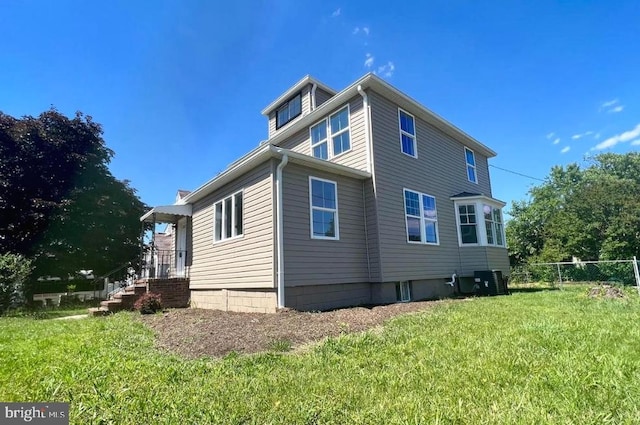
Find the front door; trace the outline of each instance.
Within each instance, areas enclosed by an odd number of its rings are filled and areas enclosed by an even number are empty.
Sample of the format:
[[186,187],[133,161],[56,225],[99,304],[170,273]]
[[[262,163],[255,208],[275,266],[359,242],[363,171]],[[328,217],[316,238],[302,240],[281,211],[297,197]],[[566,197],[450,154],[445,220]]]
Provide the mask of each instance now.
[[186,248],[187,234],[187,219],[183,218],[178,221],[176,239],[177,243],[176,252],[176,273],[177,277],[185,277],[186,258],[187,254]]

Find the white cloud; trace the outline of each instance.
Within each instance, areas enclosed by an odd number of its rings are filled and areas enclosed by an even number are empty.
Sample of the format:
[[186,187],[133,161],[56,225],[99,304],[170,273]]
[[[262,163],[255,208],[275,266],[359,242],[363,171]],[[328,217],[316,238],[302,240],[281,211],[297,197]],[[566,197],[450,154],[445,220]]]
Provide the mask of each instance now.
[[551,139],[555,136],[555,133],[553,132],[549,133],[546,136],[546,138],[550,140]]
[[559,144],[561,140],[560,138],[556,138],[553,142],[554,146],[555,145]]
[[363,27],[362,29],[364,33],[368,36],[370,32],[370,31],[369,27]]
[[341,8],[338,8],[338,9],[334,11],[331,15],[331,16],[335,18],[336,17],[340,16],[341,14]]
[[395,66],[393,62],[390,61],[386,64],[378,67],[375,73],[381,75],[385,77],[391,77],[393,74],[395,70]]
[[567,146],[563,148],[560,152],[563,154],[569,152],[570,148],[570,146]]
[[601,150],[613,147],[620,143],[628,142],[639,137],[640,135],[640,123],[634,129],[627,131],[609,138],[598,144],[595,147],[591,148],[591,151]]
[[585,131],[587,132],[572,135],[571,137],[573,140],[577,140],[584,137],[594,134],[594,132],[592,131]]
[[359,33],[360,29],[359,27],[355,27],[352,32],[353,35],[355,35]]
[[375,58],[369,53],[367,53],[366,56],[366,58],[364,62],[364,66],[368,68],[370,68],[373,66]]
[[620,104],[619,99],[617,99],[617,98],[612,100],[603,102],[600,106],[599,111],[600,112],[605,111],[608,113],[618,113],[623,111],[625,106]]
[[632,141],[630,144],[634,146],[640,146],[640,139],[635,139],[637,140]]

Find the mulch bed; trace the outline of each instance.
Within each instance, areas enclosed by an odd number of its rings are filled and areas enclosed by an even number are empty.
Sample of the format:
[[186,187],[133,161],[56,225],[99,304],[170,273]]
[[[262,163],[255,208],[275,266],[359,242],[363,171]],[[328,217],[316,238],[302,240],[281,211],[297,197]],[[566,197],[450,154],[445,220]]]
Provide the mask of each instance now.
[[287,311],[273,314],[241,313],[190,308],[170,310],[160,314],[139,316],[141,320],[155,331],[157,335],[156,344],[159,348],[187,358],[212,357],[220,357],[232,352],[243,353],[251,353],[267,351],[282,344],[286,346],[290,343],[293,348],[329,337],[334,337],[344,333],[360,332],[379,326],[392,317],[406,313],[422,311],[444,302],[455,302],[452,300],[403,303],[371,307],[355,307],[323,312],[307,312]]

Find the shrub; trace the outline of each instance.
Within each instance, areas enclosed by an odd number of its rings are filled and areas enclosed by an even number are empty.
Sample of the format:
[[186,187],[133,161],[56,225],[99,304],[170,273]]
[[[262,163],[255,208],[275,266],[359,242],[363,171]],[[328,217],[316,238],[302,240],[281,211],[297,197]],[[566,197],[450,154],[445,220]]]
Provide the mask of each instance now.
[[24,284],[30,274],[32,269],[30,260],[20,255],[8,253],[0,255],[0,314],[3,314],[7,309],[16,307],[24,304]]
[[161,298],[160,294],[153,293],[151,292],[147,292],[140,297],[134,304],[134,309],[140,311],[141,314],[153,314],[158,311],[162,310],[162,305]]

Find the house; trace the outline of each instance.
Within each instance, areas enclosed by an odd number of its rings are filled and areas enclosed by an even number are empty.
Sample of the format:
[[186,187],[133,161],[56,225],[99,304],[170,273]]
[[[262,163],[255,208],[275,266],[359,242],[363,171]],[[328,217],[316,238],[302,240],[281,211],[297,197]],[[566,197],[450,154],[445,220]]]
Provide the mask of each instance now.
[[175,224],[175,248],[188,253],[174,267],[188,278],[192,307],[252,312],[273,312],[282,307],[304,310],[318,310],[348,306],[445,297],[453,294],[455,289],[473,286],[476,271],[497,270],[509,276],[502,212],[505,203],[493,198],[487,159],[496,153],[374,74],[367,74],[339,92],[307,75],[261,111],[268,121],[268,139],[198,188],[177,200],[176,204],[152,208],[140,220]]

